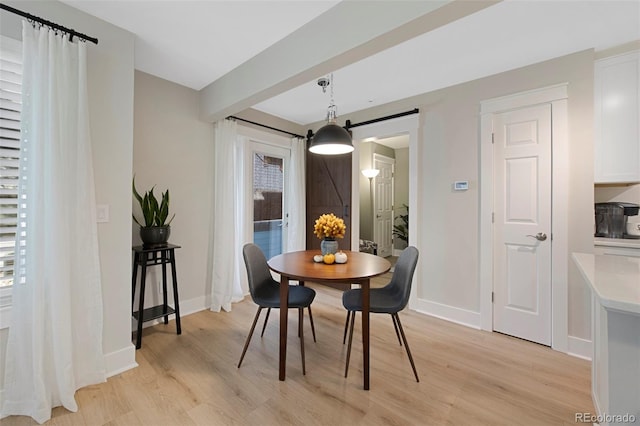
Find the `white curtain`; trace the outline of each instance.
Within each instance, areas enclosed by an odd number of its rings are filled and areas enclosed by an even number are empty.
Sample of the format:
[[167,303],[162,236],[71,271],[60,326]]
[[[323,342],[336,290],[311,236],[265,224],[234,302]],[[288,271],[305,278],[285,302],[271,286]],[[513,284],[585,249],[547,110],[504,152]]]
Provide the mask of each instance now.
[[289,178],[287,182],[287,189],[289,200],[289,207],[287,252],[303,250],[306,248],[306,234],[305,230],[306,214],[305,185],[305,143],[304,139],[294,137],[291,141],[291,154]]
[[221,310],[231,311],[231,304],[243,300],[243,294],[241,283],[241,270],[244,266],[242,256],[243,233],[242,220],[242,179],[243,173],[240,167],[242,155],[242,138],[238,137],[236,121],[224,119],[215,123],[214,142],[214,200],[212,225],[210,235],[210,245],[212,254],[211,271],[211,310],[217,312]]
[[87,96],[86,65],[86,48],[83,42],[70,43],[67,36],[61,36],[46,28],[37,29],[23,22],[23,98],[19,204],[18,246],[16,273],[12,296],[13,304],[7,347],[2,417],[10,415],[27,415],[41,423],[50,419],[52,407],[61,405],[72,411],[77,411],[74,393],[79,387],[106,381],[102,341],[103,320],[94,188]]

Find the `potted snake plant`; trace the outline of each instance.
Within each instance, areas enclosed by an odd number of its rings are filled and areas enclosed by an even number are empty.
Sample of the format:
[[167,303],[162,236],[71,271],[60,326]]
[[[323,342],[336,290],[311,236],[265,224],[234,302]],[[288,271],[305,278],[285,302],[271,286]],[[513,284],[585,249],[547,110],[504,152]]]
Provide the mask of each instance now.
[[154,186],[142,196],[136,189],[134,176],[132,185],[133,195],[138,202],[140,206],[143,218],[139,221],[134,214],[133,219],[140,227],[140,236],[145,247],[157,247],[166,245],[170,235],[170,224],[175,216],[175,213],[169,220],[169,190],[167,189],[162,195],[160,203],[154,194]]

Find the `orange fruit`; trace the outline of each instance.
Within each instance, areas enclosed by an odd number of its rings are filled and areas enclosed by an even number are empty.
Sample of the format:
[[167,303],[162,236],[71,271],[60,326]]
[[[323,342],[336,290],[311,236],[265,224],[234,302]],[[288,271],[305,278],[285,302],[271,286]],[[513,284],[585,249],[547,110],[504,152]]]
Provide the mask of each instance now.
[[324,254],[323,261],[326,264],[333,264],[335,261],[335,255],[330,253],[325,255]]

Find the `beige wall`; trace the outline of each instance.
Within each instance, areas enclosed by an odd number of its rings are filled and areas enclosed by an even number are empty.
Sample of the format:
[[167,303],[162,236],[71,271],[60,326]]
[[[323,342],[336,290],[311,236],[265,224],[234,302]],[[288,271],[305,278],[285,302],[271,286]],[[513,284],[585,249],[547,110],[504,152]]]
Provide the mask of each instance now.
[[[208,243],[212,208],[213,186],[213,124],[198,119],[199,97],[196,91],[136,70],[135,75],[135,97],[133,167],[138,191],[147,190],[156,185],[155,195],[169,188],[170,195],[170,212],[176,216],[171,225],[170,242],[181,246],[176,252],[176,266],[182,315],[205,308],[205,298],[211,293],[207,281]],[[161,270],[150,269],[146,283],[156,284],[147,289],[145,301],[159,300],[158,287],[161,277]],[[133,244],[140,244],[138,225],[134,223],[132,231]],[[140,210],[137,202],[131,198],[136,211]]]
[[[395,161],[396,159],[394,177],[394,205],[395,209],[394,214],[395,216],[407,214],[405,210],[402,205],[409,205],[409,148],[395,149]],[[395,238],[394,243],[394,249],[400,250],[406,247],[406,243],[398,238]],[[397,219],[394,223],[400,223]]]
[[[569,335],[590,340],[590,296],[570,258],[570,252],[592,252],[593,246],[593,51],[585,51],[556,59],[436,91],[419,95],[389,104],[350,114],[342,118],[358,122],[419,107],[420,111],[420,133],[417,153],[419,160],[419,176],[410,176],[411,184],[417,185],[418,205],[412,212],[419,222],[417,247],[421,250],[420,263],[422,276],[418,288],[419,296],[432,302],[466,312],[479,313],[480,303],[478,235],[479,211],[479,104],[484,100],[562,83],[568,83],[570,167],[567,171],[570,189],[568,204],[569,230],[568,282],[569,292]],[[451,184],[456,180],[468,180],[470,189],[463,192],[454,192]]]
[[[594,202],[627,202],[640,204],[640,184],[619,184],[621,185],[613,184],[599,184],[594,187]],[[633,220],[633,222],[640,222],[640,220]]]
[[[593,138],[592,134],[593,100],[593,52],[587,51],[467,83],[426,95],[421,100],[425,118],[424,127],[424,149],[419,155],[427,177],[422,192],[422,215],[425,219],[422,231],[425,253],[423,267],[431,272],[429,285],[423,288],[424,294],[430,300],[476,312],[479,310],[478,263],[479,144],[478,133],[479,124],[478,112],[480,103],[487,99],[561,83],[568,82],[569,104],[569,155],[571,162],[568,172],[570,184],[569,203],[569,251],[592,251],[593,247],[590,209],[593,201]],[[583,285],[569,255],[569,335],[590,339],[590,315],[589,292]],[[452,191],[451,185],[454,180],[469,180],[470,190],[461,193]]]
[[[56,1],[26,2],[9,1],[3,3],[98,38],[99,45],[88,43],[88,82],[92,145],[97,203],[109,205],[110,222],[98,224],[100,260],[104,305],[103,350],[106,356],[108,373],[112,373],[135,366],[135,350],[131,343],[130,323],[131,271],[131,176],[133,135],[134,36],[130,33]],[[0,15],[0,32],[5,36],[21,39],[21,17],[3,11]],[[5,336],[0,336],[0,351],[4,354],[6,348]],[[0,366],[0,380],[3,372],[4,362]],[[5,329],[0,331],[3,335],[7,333]]]

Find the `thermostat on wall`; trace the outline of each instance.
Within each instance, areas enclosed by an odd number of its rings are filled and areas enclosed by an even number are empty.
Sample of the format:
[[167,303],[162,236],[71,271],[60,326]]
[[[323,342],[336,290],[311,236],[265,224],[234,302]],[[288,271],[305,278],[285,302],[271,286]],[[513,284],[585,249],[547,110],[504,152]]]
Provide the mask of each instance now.
[[455,181],[454,184],[454,190],[457,191],[464,191],[468,190],[468,181]]

